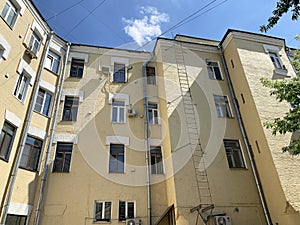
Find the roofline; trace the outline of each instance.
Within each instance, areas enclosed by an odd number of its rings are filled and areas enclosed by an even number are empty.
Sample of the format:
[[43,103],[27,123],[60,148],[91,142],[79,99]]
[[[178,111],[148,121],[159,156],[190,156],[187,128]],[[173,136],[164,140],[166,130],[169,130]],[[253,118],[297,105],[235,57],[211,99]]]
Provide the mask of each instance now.
[[221,41],[211,39],[198,37],[186,35],[178,34],[176,34],[174,39],[176,40],[176,37],[180,36],[184,37],[197,39],[200,40],[211,41],[218,42],[218,43]]
[[[156,43],[157,43],[159,39],[170,41],[174,41],[190,44],[195,44],[209,46],[213,47],[217,47],[217,45],[204,44],[200,44],[198,43],[185,41],[172,39],[168,38],[158,37]],[[206,40],[211,41],[208,39],[202,39],[202,40]],[[202,38],[198,38],[200,41],[201,39]],[[154,48],[154,50],[156,46],[155,44]],[[187,37],[191,37],[189,36],[184,36]],[[215,40],[210,40],[213,41]],[[217,42],[219,43],[218,40]],[[191,38],[193,38],[192,36]]]
[[110,47],[95,45],[84,44],[74,43],[72,41],[71,45],[73,46],[77,46],[80,47],[80,46],[84,47],[88,47],[99,48],[111,50],[119,50],[131,52],[136,53],[148,53],[148,54],[152,52],[146,51],[141,51],[128,49],[122,48],[118,48]]
[[252,32],[244,31],[233,29],[228,29],[223,37],[219,43],[221,46],[225,40],[230,33],[233,32],[237,32],[246,34],[257,35],[263,37],[276,39],[284,41],[284,45],[286,46],[285,39],[283,38],[273,36],[257,33]]

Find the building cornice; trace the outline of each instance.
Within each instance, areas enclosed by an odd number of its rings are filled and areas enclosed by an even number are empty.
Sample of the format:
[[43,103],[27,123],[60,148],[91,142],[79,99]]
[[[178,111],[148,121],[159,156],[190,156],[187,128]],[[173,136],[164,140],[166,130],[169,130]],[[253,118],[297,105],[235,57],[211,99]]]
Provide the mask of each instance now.
[[233,38],[234,39],[240,39],[255,42],[273,45],[283,47],[285,46],[285,43],[283,39],[274,38],[272,37],[255,34],[242,32],[234,31],[232,31],[228,33],[222,43],[222,45],[223,49],[227,49],[226,48]]

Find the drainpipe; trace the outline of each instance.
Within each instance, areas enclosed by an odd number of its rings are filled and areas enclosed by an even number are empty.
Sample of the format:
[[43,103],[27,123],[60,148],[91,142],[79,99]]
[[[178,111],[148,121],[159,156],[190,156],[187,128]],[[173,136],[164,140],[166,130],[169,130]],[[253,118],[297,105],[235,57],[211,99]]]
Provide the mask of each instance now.
[[144,62],[142,70],[143,84],[143,88],[144,108],[144,124],[145,128],[144,133],[145,131],[145,136],[146,158],[147,178],[147,196],[148,220],[148,225],[151,225],[152,223],[151,212],[151,199],[150,180],[150,175],[149,156],[149,124],[148,120],[147,103],[147,83],[146,68],[149,63],[154,59],[154,54],[152,54],[151,59]]
[[231,96],[233,100],[235,110],[237,114],[238,123],[241,131],[242,135],[246,148],[247,154],[249,158],[252,172],[253,172],[254,177],[258,192],[259,196],[263,209],[264,214],[268,225],[272,225],[270,217],[268,211],[265,198],[264,197],[263,192],[259,178],[258,179],[257,169],[251,152],[246,133],[241,116],[234,91],[233,88],[230,77],[229,78],[229,73],[226,62],[224,57],[223,52],[222,46],[218,46],[220,53],[221,57],[223,66],[225,70],[225,73],[229,88]]
[[[39,64],[38,72],[33,89],[32,97],[29,106],[25,119],[23,129],[23,131],[20,138],[20,144],[16,154],[10,176],[9,177],[7,188],[8,191],[7,194],[3,209],[2,217],[1,221],[1,225],[4,225],[6,220],[10,203],[13,191],[14,185],[16,180],[19,167],[24,148],[29,128],[34,108],[36,100],[38,93],[41,77],[44,67],[46,57],[48,52],[52,37],[53,37],[54,33],[50,32],[48,35],[47,42],[45,47],[43,53],[40,65]],[[5,199],[5,194],[4,197]]]
[[55,106],[56,107],[52,110],[54,111],[53,119],[51,124],[50,137],[46,154],[45,162],[44,167],[42,179],[40,187],[39,197],[37,205],[35,218],[34,223],[34,225],[38,225],[39,224],[39,220],[44,191],[45,185],[47,178],[47,174],[49,165],[49,161],[54,135],[55,128],[57,119],[58,110],[61,98],[62,89],[63,89],[65,75],[67,62],[69,54],[71,43],[67,43],[67,47],[63,68],[58,94],[57,100]]

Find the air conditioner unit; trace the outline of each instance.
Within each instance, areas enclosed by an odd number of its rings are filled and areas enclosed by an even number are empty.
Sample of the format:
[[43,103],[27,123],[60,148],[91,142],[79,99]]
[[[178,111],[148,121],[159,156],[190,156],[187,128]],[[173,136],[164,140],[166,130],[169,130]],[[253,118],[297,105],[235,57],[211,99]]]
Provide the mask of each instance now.
[[126,225],[141,225],[141,220],[136,218],[132,218],[130,219],[126,219]]
[[129,117],[133,117],[137,116],[137,113],[135,109],[133,108],[131,108],[127,110],[128,115]]
[[215,219],[216,225],[232,225],[231,220],[232,219],[228,216],[216,216]]
[[38,49],[36,48],[32,45],[30,47],[29,45],[26,49],[26,53],[32,58],[37,58],[37,55]]

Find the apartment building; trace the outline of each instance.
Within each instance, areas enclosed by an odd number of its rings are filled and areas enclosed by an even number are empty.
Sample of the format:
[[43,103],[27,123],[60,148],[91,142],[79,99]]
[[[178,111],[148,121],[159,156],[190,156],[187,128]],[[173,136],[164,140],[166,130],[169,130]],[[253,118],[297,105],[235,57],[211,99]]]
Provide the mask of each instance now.
[[270,131],[263,127],[262,123],[285,113],[290,107],[269,96],[269,90],[261,85],[260,78],[277,79],[289,79],[296,76],[287,55],[284,39],[229,29],[221,41],[216,41],[180,35],[173,39],[159,38],[153,52],[146,52],[70,43],[54,34],[32,2],[27,0],[7,0],[1,2],[0,40],[1,102],[0,166],[1,224],[33,225],[72,224],[95,224],[102,223],[134,225],[139,224],[206,224],[247,225],[260,224],[297,225],[300,220],[299,209],[300,203],[299,188],[300,178],[297,172],[298,158],[281,153],[281,147],[289,143],[293,136],[272,136]]

